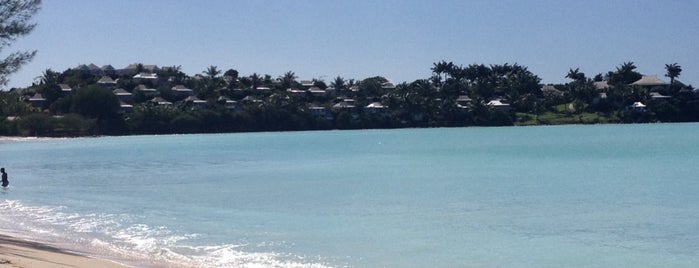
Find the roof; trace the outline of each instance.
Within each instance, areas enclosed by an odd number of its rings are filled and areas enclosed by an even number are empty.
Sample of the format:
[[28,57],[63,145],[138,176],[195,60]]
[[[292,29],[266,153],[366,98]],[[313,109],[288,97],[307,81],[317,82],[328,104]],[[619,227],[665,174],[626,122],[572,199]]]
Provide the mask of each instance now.
[[381,109],[387,108],[387,106],[385,106],[379,102],[373,102],[369,104],[366,107],[366,108]]
[[395,89],[396,87],[393,83],[387,82],[382,84],[382,89]]
[[38,93],[34,94],[31,98],[30,96],[29,101],[43,101],[47,100],[41,95],[43,94]]
[[326,108],[324,107],[312,105],[308,107],[310,110],[314,110],[319,111],[326,110]]
[[597,90],[601,90],[610,88],[610,86],[607,81],[595,81],[597,82],[593,82],[593,84]]
[[669,99],[673,97],[669,96],[663,95],[657,92],[651,92],[650,95],[651,99]]
[[457,99],[455,100],[458,102],[468,102],[472,101],[472,99],[466,95],[459,95]]
[[96,82],[99,84],[116,84],[116,83],[111,77],[107,76],[104,76]]
[[123,108],[131,108],[134,106],[132,105],[122,101],[120,101],[120,107]]
[[237,103],[237,101],[229,99],[228,97],[224,96],[220,96],[218,99],[218,101],[223,101],[227,103]]
[[145,85],[140,85],[136,87],[136,90],[138,90],[146,92],[156,92],[157,90],[158,89],[150,88],[149,88]]
[[286,91],[292,94],[301,94],[306,93],[306,91],[297,89],[295,88],[288,88]]
[[156,103],[160,105],[171,105],[172,103],[168,101],[161,97],[155,97],[149,101]]
[[130,96],[133,94],[127,91],[122,88],[118,88],[112,91],[115,95],[120,96]]
[[60,87],[62,91],[67,92],[72,91],[72,88],[67,84],[59,84],[59,88]]
[[333,104],[333,108],[354,108],[353,102],[352,102],[343,101],[338,103],[334,105]]
[[509,104],[503,103],[499,100],[493,100],[487,103],[489,104],[486,105],[491,106],[498,107],[498,106],[502,107],[503,106],[509,106]]
[[186,102],[201,103],[206,103],[206,101],[200,99],[195,96],[190,96],[185,99]]
[[309,90],[310,93],[315,94],[325,94],[326,92],[326,91],[318,87],[311,87]]
[[661,86],[668,85],[670,84],[664,81],[663,81],[656,76],[658,75],[650,75],[646,76],[642,76],[642,78],[632,83],[632,85],[647,86]]
[[153,73],[147,73],[143,72],[138,74],[137,74],[132,77],[135,79],[156,79],[158,78],[157,74]]
[[[150,72],[155,72],[159,70],[158,66],[156,65],[149,65],[141,64],[141,65],[145,71],[146,70]],[[135,70],[139,69],[138,68],[139,63],[132,63],[134,64],[130,64],[126,67],[123,69]]]
[[172,88],[173,91],[184,92],[190,92],[194,90],[187,88],[183,85],[177,85],[173,87]]
[[631,107],[636,108],[644,108],[647,106],[641,102],[634,102],[631,106]]

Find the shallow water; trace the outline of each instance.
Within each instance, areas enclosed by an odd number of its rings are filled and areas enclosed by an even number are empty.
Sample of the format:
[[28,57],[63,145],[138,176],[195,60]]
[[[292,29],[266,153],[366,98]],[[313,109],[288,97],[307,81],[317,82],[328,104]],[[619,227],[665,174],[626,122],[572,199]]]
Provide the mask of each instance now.
[[0,230],[59,243],[93,254],[136,263],[165,262],[205,267],[616,267],[696,267],[699,261],[699,183],[696,179],[699,142],[699,124],[659,124],[651,125],[623,125],[385,130],[114,137],[0,142],[0,162],[10,173],[11,187],[0,192]]

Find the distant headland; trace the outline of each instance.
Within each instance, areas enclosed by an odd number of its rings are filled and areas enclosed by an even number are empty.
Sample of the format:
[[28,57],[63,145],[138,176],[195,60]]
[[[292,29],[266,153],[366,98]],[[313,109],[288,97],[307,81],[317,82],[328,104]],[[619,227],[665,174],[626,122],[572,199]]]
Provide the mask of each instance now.
[[474,64],[462,66],[442,61],[432,64],[432,77],[396,84],[380,76],[356,80],[338,76],[329,81],[318,79],[299,80],[295,73],[290,71],[276,77],[256,74],[241,77],[236,69],[221,70],[216,66],[210,66],[200,74],[191,76],[182,72],[180,66],[159,67],[155,65],[132,64],[120,69],[111,66],[81,65],[58,73],[48,68],[32,86],[0,92],[0,136],[72,136],[283,131],[348,129],[446,127],[576,124],[662,122],[699,122],[699,91],[677,80],[683,69],[676,63],[665,65],[667,81],[657,76],[638,73],[633,62],[624,62],[614,70],[588,77],[578,69],[571,68],[566,76],[570,81],[564,84],[541,84],[540,78],[520,64]]

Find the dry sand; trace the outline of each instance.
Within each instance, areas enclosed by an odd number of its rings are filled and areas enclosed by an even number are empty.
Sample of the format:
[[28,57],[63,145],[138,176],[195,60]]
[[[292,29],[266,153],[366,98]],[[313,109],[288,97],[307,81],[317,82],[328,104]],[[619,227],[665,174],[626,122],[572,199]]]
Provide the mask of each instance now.
[[91,258],[65,251],[57,248],[34,242],[26,241],[7,236],[0,235],[0,268],[12,267],[19,268],[43,268],[47,267],[64,268],[92,268],[96,267],[111,268],[125,268],[130,266],[122,265],[106,260]]

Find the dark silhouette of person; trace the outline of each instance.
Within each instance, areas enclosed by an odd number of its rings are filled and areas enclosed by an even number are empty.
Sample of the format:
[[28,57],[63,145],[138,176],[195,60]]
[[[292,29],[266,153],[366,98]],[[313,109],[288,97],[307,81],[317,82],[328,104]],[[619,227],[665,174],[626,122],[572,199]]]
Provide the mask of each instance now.
[[4,168],[0,168],[0,172],[2,173],[2,187],[7,187],[9,184],[8,177],[7,173],[6,173]]

